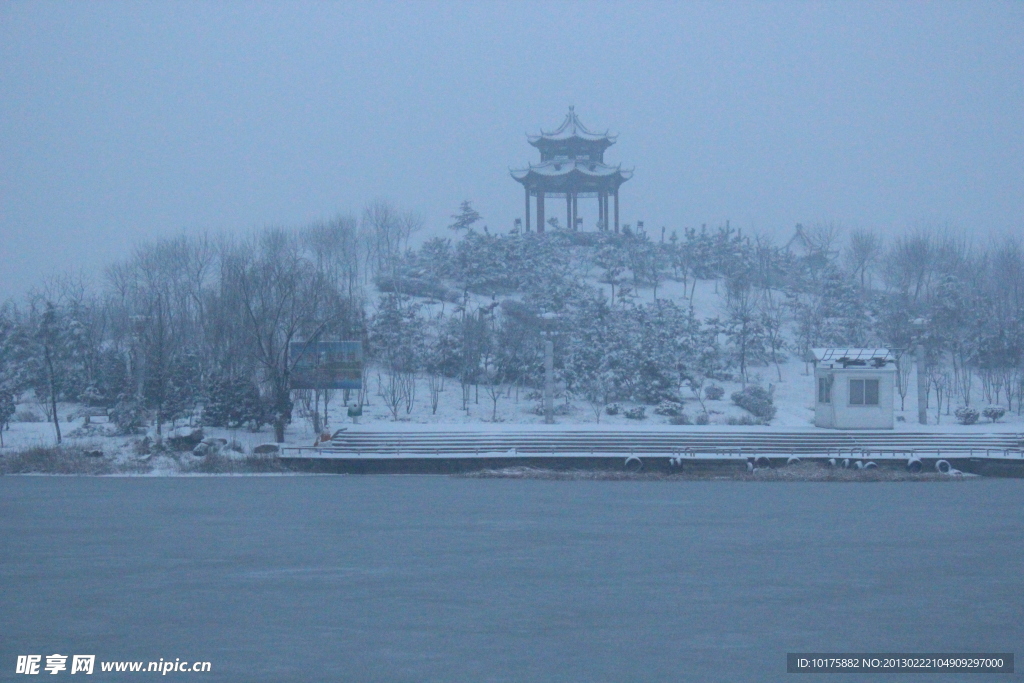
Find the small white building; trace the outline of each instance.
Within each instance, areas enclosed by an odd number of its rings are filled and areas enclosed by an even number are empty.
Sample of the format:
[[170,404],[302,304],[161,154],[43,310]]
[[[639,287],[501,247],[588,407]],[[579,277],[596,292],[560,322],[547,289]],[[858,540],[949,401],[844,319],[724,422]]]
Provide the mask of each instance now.
[[814,349],[816,398],[815,411],[815,425],[819,427],[841,429],[892,429],[894,425],[894,402],[895,356],[887,349],[836,348],[832,349]]

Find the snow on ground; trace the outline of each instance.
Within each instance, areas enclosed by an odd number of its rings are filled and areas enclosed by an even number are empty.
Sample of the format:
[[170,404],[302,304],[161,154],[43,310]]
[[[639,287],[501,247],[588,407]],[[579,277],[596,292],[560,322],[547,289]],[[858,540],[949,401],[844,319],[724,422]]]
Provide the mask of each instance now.
[[[750,382],[773,388],[777,414],[768,427],[727,426],[729,419],[748,416],[747,412],[732,403],[729,396],[743,386],[738,382],[713,382],[726,390],[722,401],[705,401],[712,423],[707,426],[671,426],[667,417],[653,414],[654,406],[646,406],[646,420],[629,420],[624,413],[638,404],[623,401],[618,415],[608,415],[603,409],[598,417],[589,403],[576,399],[566,406],[564,398],[556,398],[555,429],[582,428],[705,430],[739,429],[746,430],[787,430],[814,429],[814,378],[804,363],[791,357],[781,365],[781,381],[775,366],[752,368]],[[486,386],[470,387],[470,398],[464,409],[460,382],[446,377],[436,411],[432,410],[426,376],[417,379],[415,400],[409,411],[402,405],[395,420],[379,395],[377,371],[368,369],[368,401],[357,429],[442,429],[447,427],[495,430],[545,429],[541,401],[532,389],[504,387],[495,406]],[[916,407],[916,373],[912,372],[905,410],[900,410],[900,397],[895,395],[896,431],[1024,432],[1024,417],[1009,411],[996,425],[983,419],[971,426],[959,425],[945,406],[938,425],[933,407],[929,412],[929,425],[918,425]],[[74,417],[80,406],[64,403],[58,407],[65,444],[112,453],[124,458],[134,458],[134,443],[140,438],[105,434],[102,425],[83,431],[84,418]],[[53,424],[43,421],[14,421],[3,435],[3,454],[34,447],[50,447],[56,443]],[[700,320],[725,314],[715,281],[698,281],[692,300],[696,315]],[[265,425],[258,433],[245,429],[204,428],[204,435],[239,442],[247,454],[258,444],[273,442],[273,430]],[[286,429],[286,444],[303,446],[312,445],[317,436],[297,405],[292,424]],[[328,429],[354,428],[339,393],[328,409]],[[690,290],[678,282],[668,281],[659,286],[658,295],[689,306]],[[686,415],[692,420],[703,411],[699,402],[688,392],[683,396]],[[33,413],[41,420],[43,410],[36,404],[19,405],[19,413]],[[637,290],[638,302],[653,301],[654,293],[650,287]],[[486,305],[492,298],[473,296],[473,304]],[[979,386],[975,403],[983,407]],[[433,304],[432,314],[440,311],[442,304]],[[606,284],[602,291],[611,294]]]
[[[813,376],[805,373],[805,364],[791,360],[781,366],[783,380],[779,381],[774,367],[755,368],[751,378],[754,382],[774,387],[777,415],[769,427],[732,427],[727,425],[728,418],[742,418],[747,412],[732,404],[728,396],[742,386],[737,382],[720,382],[726,393],[721,401],[705,401],[712,423],[706,426],[674,426],[667,417],[652,414],[654,406],[647,406],[647,420],[626,419],[622,413],[637,404],[621,402],[622,411],[617,415],[608,415],[602,410],[599,421],[588,402],[573,400],[564,415],[556,415],[554,427],[545,427],[539,398],[527,399],[530,390],[520,388],[502,391],[496,410],[485,386],[471,387],[468,405],[463,410],[462,391],[457,380],[447,379],[435,414],[431,408],[426,377],[419,379],[411,412],[401,406],[396,421],[377,393],[377,374],[369,371],[369,400],[356,428],[339,397],[331,402],[328,413],[329,429],[416,429],[473,428],[490,430],[579,428],[586,429],[659,429],[716,431],[730,429],[755,430],[813,430]],[[95,434],[82,435],[83,418],[66,419],[76,412],[77,406],[63,403],[59,408],[64,444],[134,457],[134,444],[140,437],[103,435],[104,425],[94,425]],[[956,431],[963,432],[1024,431],[1024,419],[1010,412],[996,425],[983,421],[971,426],[957,425],[954,416],[943,414],[941,424],[917,425],[916,401],[908,395],[907,410],[899,411],[899,399],[896,395],[895,402],[898,431]],[[52,423],[41,422],[13,422],[4,434],[4,452],[8,453],[33,447],[51,447],[56,442]],[[258,433],[244,429],[204,428],[205,435],[239,441],[247,454],[257,445],[273,441],[273,430],[265,425]],[[297,409],[293,422],[286,430],[286,442],[291,445],[310,446],[316,439],[309,422]],[[686,395],[684,405],[686,414],[692,419],[702,411],[698,400]],[[558,398],[555,406],[565,406],[564,398]],[[934,423],[934,409],[928,414]]]

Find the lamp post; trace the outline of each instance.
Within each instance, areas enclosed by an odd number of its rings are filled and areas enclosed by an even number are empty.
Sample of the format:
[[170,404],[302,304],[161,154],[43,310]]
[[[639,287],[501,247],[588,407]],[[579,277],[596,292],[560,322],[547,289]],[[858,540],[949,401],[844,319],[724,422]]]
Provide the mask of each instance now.
[[918,422],[923,425],[928,425],[927,409],[928,381],[924,342],[924,337],[928,322],[923,318],[918,318],[911,321],[911,326],[916,334],[915,357],[917,376]]
[[545,361],[544,404],[545,424],[554,424],[553,415],[554,411],[553,404],[554,380],[553,371],[553,338],[556,332],[555,326],[558,316],[552,312],[547,312],[539,316],[542,324],[542,334],[545,338]]
[[150,316],[139,314],[129,316],[132,327],[136,348],[135,369],[136,375],[136,397],[141,407],[144,402],[144,390],[146,379],[146,350],[143,346],[143,339],[145,332],[150,320]]

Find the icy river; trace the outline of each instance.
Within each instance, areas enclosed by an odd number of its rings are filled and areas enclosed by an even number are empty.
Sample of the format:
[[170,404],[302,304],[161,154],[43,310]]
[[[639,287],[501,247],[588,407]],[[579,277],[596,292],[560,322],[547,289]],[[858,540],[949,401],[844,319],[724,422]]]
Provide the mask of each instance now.
[[[320,681],[786,681],[786,652],[1021,652],[1024,641],[1024,480],[996,480],[931,483],[628,482],[506,480],[408,476],[265,477],[4,477],[0,487],[0,680],[14,679],[17,655],[94,654],[98,661],[177,659],[212,662],[207,674],[98,674],[91,680]],[[935,680],[978,680],[978,675],[945,675]],[[906,680],[905,676],[872,675],[870,681]]]

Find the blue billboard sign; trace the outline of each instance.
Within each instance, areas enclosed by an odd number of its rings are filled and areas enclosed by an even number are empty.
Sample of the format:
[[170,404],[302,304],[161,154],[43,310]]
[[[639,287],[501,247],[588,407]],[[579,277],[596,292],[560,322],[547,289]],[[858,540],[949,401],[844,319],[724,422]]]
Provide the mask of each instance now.
[[289,345],[289,362],[291,366],[290,385],[291,389],[362,389],[363,357],[362,343],[358,341],[317,341],[315,342],[294,342]]

